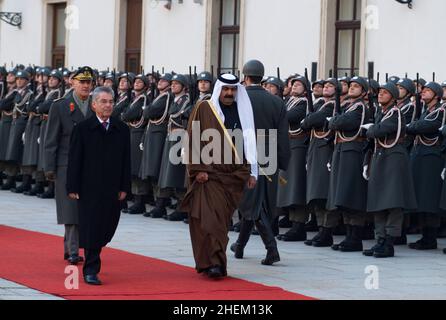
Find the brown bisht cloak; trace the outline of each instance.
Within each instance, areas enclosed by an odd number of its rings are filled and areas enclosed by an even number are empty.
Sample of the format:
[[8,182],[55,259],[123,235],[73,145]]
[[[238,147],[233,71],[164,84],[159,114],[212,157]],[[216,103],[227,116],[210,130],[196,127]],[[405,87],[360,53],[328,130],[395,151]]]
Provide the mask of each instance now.
[[[250,167],[244,160],[242,164],[235,164],[235,152],[229,143],[224,144],[225,136],[222,124],[208,101],[203,101],[196,106],[189,120],[188,129],[189,140],[188,152],[186,151],[187,166],[188,190],[182,204],[182,211],[188,212],[190,230],[193,252],[196,263],[196,269],[200,273],[211,267],[221,266],[225,275],[227,263],[226,252],[228,241],[228,230],[232,216],[241,201],[244,189],[250,176]],[[192,121],[200,122],[200,138],[202,132],[207,129],[216,129],[220,133],[221,148],[225,153],[221,152],[221,164],[213,164],[207,165],[202,162],[201,152],[208,142],[193,143]],[[200,184],[194,180],[199,172],[207,172],[209,177],[208,183]],[[233,164],[224,164],[224,155],[228,152],[232,154]],[[200,164],[193,164],[191,159],[199,159]]]

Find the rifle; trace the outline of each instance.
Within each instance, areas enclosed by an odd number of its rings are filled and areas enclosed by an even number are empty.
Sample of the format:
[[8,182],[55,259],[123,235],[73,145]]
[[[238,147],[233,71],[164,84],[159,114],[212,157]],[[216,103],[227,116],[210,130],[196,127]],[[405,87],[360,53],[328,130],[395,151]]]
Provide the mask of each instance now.
[[[337,77],[336,80],[336,84],[335,103],[335,107],[334,105],[335,110],[335,114],[340,114],[341,112],[341,100],[342,90],[342,86],[339,85],[339,81]],[[336,67],[335,70],[336,76],[338,73],[338,71]]]
[[436,74],[437,73],[433,72],[433,82],[437,81],[436,80]]
[[314,112],[314,108],[313,101],[311,83],[309,80],[308,75],[308,71],[306,67],[305,70],[305,78],[307,83],[307,87],[306,94],[308,102],[308,109],[309,113],[313,113]]
[[277,77],[280,81],[281,78],[280,67],[277,67]]
[[419,73],[417,73],[416,78],[416,86],[415,101],[415,105],[416,119],[419,119],[420,116],[422,111],[421,94],[419,90]]
[[212,79],[214,79],[214,65],[211,65],[211,71]]
[[192,74],[192,68],[193,67],[189,66],[189,70],[190,88],[189,92],[190,94],[190,100],[194,103],[196,99],[196,86],[193,75]]
[[150,84],[151,96],[151,100],[154,101],[155,99],[156,82],[155,72],[154,69],[154,65],[152,65],[152,79]]

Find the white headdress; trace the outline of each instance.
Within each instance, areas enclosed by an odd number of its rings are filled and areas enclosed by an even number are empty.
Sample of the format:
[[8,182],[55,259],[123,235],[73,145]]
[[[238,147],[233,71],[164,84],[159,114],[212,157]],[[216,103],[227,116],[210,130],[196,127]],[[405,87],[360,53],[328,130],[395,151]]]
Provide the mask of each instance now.
[[250,99],[244,86],[240,84],[239,79],[235,76],[231,74],[224,74],[219,77],[215,85],[211,99],[212,103],[215,107],[218,115],[224,124],[225,118],[220,105],[220,95],[223,87],[228,86],[237,87],[237,92],[235,100],[237,102],[238,110],[242,128],[244,140],[244,150],[246,158],[249,164],[251,164],[251,176],[258,177],[257,150],[255,125],[252,105]]

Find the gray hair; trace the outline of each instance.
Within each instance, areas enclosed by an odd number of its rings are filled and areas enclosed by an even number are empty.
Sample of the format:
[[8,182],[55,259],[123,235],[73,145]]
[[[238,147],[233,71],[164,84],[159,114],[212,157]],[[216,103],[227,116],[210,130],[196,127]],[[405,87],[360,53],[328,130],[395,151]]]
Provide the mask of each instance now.
[[112,95],[112,96],[114,100],[115,95],[114,91],[109,87],[108,87],[103,86],[95,88],[95,89],[92,94],[92,101],[97,101],[98,98],[101,93],[106,93]]

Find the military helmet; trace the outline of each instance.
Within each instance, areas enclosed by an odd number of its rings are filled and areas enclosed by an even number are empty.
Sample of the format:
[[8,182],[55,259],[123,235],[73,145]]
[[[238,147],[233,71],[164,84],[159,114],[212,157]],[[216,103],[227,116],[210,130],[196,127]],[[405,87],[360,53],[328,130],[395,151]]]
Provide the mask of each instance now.
[[164,73],[166,74],[161,75],[160,80],[164,80],[169,82],[173,81],[172,80],[173,75],[169,73]]
[[123,73],[118,76],[118,82],[122,79],[124,78],[127,79],[130,84],[133,84],[135,76],[134,74],[130,73]]
[[109,72],[105,75],[104,80],[110,80],[114,82],[115,80],[115,74],[113,72]]
[[45,67],[41,68],[40,69],[40,74],[44,76],[50,76],[51,72],[51,70],[49,68]]
[[369,87],[367,80],[364,78],[362,77],[356,76],[350,79],[349,86],[352,83],[356,83],[362,86],[363,90],[368,93]]
[[259,77],[263,78],[265,73],[265,68],[262,62],[261,62],[257,60],[251,60],[247,62],[246,62],[243,68],[243,69],[242,73],[246,76]]
[[29,75],[29,77],[34,77],[35,73],[36,75],[35,69],[31,66],[27,67],[25,70]]
[[304,89],[308,91],[310,87],[309,81],[306,78],[302,76],[298,76],[296,77],[291,80],[292,85],[297,81],[301,82],[304,86],[306,88]]
[[149,81],[147,77],[143,74],[139,74],[135,77],[134,81],[136,81],[138,79],[142,80],[144,83],[146,87],[149,83]]
[[189,84],[189,82],[185,75],[179,74],[177,74],[172,77],[171,82],[175,81],[180,83],[184,86],[182,87],[187,87]]
[[416,86],[414,82],[411,79],[405,78],[401,79],[397,82],[397,85],[402,87],[407,90],[410,95],[414,95],[416,92]]
[[339,80],[337,81],[342,82],[346,82],[348,85],[350,82],[351,78],[347,76],[344,76],[337,79]]
[[20,70],[16,72],[16,75],[15,73],[17,79],[21,78],[23,79],[30,80],[31,75],[25,70]]
[[104,78],[104,80],[108,72],[106,71],[99,71],[98,74],[98,78]]
[[271,84],[276,86],[281,90],[283,89],[285,85],[283,81],[280,79],[276,77],[270,77],[266,79],[266,84]]
[[318,80],[312,83],[312,87],[313,89],[315,85],[319,85],[324,86],[325,82],[323,79],[318,79]]
[[397,86],[391,81],[390,81],[385,84],[380,86],[379,89],[383,89],[386,90],[392,95],[393,99],[398,99],[399,97],[399,90]]
[[49,75],[49,77],[53,77],[58,79],[60,81],[64,80],[63,79],[63,75],[59,70],[55,69],[54,70],[53,69]]
[[443,82],[442,82],[441,86],[443,87],[441,88],[446,88],[446,81],[445,81]]
[[440,100],[443,96],[443,89],[440,84],[439,84],[435,82],[428,82],[423,88],[423,89],[426,88],[431,89],[437,96]]
[[212,74],[209,72],[208,72],[204,71],[206,72],[201,72],[197,77],[197,82],[200,81],[207,81],[211,83],[211,85],[214,81]]
[[388,82],[391,82],[396,85],[400,79],[398,76],[391,76],[390,78],[389,76]]
[[327,84],[328,83],[332,84],[337,90],[342,90],[342,85],[340,81],[338,79],[334,78],[329,78],[325,80],[324,79],[323,85]]

